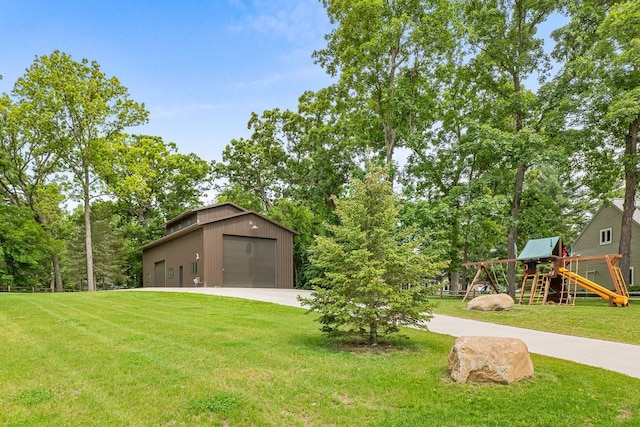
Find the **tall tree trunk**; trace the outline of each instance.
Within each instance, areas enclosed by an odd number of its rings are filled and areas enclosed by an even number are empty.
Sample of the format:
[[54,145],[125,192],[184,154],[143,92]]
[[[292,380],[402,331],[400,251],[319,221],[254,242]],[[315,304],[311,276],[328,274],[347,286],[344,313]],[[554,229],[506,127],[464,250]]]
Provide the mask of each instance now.
[[460,287],[460,279],[459,281],[460,275],[459,270],[456,270],[452,272],[451,271],[450,280],[449,295],[457,295],[459,291]]
[[[452,217],[452,229],[450,243],[450,257],[451,262],[449,267],[450,271],[450,293],[457,293],[459,289],[459,276],[462,265],[462,262],[460,258],[460,252],[462,244],[460,237],[460,223],[458,215],[454,214]],[[453,206],[457,213],[460,209],[460,204],[456,202]]]
[[[518,219],[520,215],[520,200],[524,186],[524,176],[527,171],[527,165],[523,159],[519,157],[516,172],[516,181],[513,190],[513,199],[511,202],[511,223],[509,227],[509,236],[507,240],[508,247],[506,256],[510,259],[516,259],[516,246],[518,242]],[[507,290],[513,299],[516,297],[516,262],[514,261],[507,264]],[[522,51],[524,42],[523,38],[522,25],[524,18],[521,2],[516,2],[515,6],[517,11],[518,21],[519,50]],[[513,90],[515,96],[522,91],[519,69],[515,68],[511,76],[513,79]],[[523,126],[523,116],[522,111],[518,110],[514,114],[513,118],[516,134],[522,130]]]
[[[51,256],[53,279],[52,277],[51,291],[62,292],[63,290],[63,286],[61,272],[60,262],[59,258],[55,255]],[[41,225],[48,235],[51,240],[55,240],[53,232],[48,226],[47,220],[45,216],[38,212],[31,206],[32,211],[34,211],[34,217],[37,223]]]
[[[508,235],[508,259],[516,259],[516,247],[518,235],[518,222],[520,207],[521,196],[524,185],[524,180],[527,166],[522,159],[518,159],[513,197],[511,207],[511,222]],[[516,261],[508,263],[507,268],[508,294],[515,299]],[[514,116],[514,122],[516,135],[523,129],[523,119],[521,111],[517,111]],[[521,91],[520,75],[517,72],[513,74],[514,91],[515,95]],[[518,10],[521,4],[517,3]],[[521,34],[521,29],[519,27],[519,33]]]
[[[527,167],[524,163],[519,163],[517,167],[516,178],[513,198],[511,206],[511,224],[508,235],[508,259],[516,259],[516,247],[518,235],[518,227],[517,223],[519,216],[520,205],[522,190],[523,192],[525,174]],[[507,273],[508,289],[508,294],[515,298],[516,263],[515,261],[508,263]]]
[[[384,127],[385,143],[385,158],[386,164],[390,167],[392,166],[393,156],[394,151],[397,143],[397,130],[390,125],[385,123]],[[391,180],[393,181],[393,177]]]
[[627,282],[629,277],[633,218],[633,214],[636,208],[635,201],[636,188],[638,184],[638,162],[636,158],[637,154],[638,130],[640,126],[640,115],[629,125],[629,131],[625,139],[625,152],[623,160],[625,175],[625,190],[619,251],[622,256],[620,263],[620,268]]
[[[393,155],[397,142],[397,135],[398,131],[396,127],[394,116],[395,116],[393,106],[388,105],[386,113],[382,112],[383,120],[383,127],[385,138],[385,156],[386,164],[390,167],[392,167]],[[389,66],[389,81],[386,90],[388,99],[391,100],[394,89],[396,83],[395,79],[395,75],[398,67],[397,58],[399,51],[398,47],[391,48]],[[381,108],[384,105],[382,99],[379,99],[379,104]],[[392,175],[389,180],[393,182],[394,178]]]
[[64,291],[63,286],[60,264],[59,260],[57,256],[53,256],[52,259],[53,273],[54,277],[55,289],[56,292],[62,292]]
[[369,344],[372,345],[377,345],[378,341],[378,332],[377,334],[378,327],[378,323],[374,322],[370,324],[369,339]]
[[89,188],[90,184],[89,177],[89,173],[88,169],[85,169],[84,176],[84,210],[85,232],[86,257],[87,267],[87,283],[88,291],[96,291],[95,285],[93,266],[92,233],[91,231],[90,208],[90,199]]
[[[461,286],[458,290],[466,290],[468,287],[468,279],[467,275],[468,271],[467,267],[462,266],[462,269]],[[469,235],[465,236],[465,240],[463,252],[463,257],[462,262],[465,263],[469,261],[469,250],[470,244],[468,240],[468,236]]]

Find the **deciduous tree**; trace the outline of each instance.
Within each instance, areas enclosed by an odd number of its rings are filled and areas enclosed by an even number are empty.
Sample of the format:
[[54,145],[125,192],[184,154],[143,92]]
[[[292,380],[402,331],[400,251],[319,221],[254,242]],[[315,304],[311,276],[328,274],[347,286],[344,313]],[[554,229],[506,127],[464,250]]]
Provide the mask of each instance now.
[[[473,49],[470,65],[475,72],[478,89],[492,93],[495,99],[493,120],[489,123],[494,132],[500,132],[502,140],[507,143],[505,155],[514,167],[513,188],[510,204],[510,220],[508,236],[508,258],[515,259],[518,237],[518,223],[525,180],[525,174],[545,147],[544,133],[540,132],[541,114],[534,109],[536,98],[535,93],[525,88],[525,81],[535,73],[543,81],[550,68],[549,59],[543,50],[544,40],[536,35],[539,27],[561,5],[559,0],[532,1],[528,0],[471,0],[464,2],[463,19],[468,36],[465,41]],[[515,295],[515,262],[508,265],[509,294]]]
[[0,285],[4,287],[10,286],[17,287],[31,287],[42,288],[44,283],[47,283],[50,277],[49,261],[57,248],[50,237],[38,223],[33,219],[33,212],[27,208],[8,204],[0,199]]
[[102,183],[97,173],[96,166],[106,160],[100,156],[105,152],[104,146],[112,143],[126,127],[139,125],[147,120],[148,113],[143,106],[131,100],[127,90],[115,77],[109,78],[102,72],[98,63],[86,59],[76,62],[67,54],[55,50],[51,55],[36,57],[34,63],[17,82],[12,93],[21,102],[31,106],[24,119],[32,129],[47,138],[59,159],[63,170],[71,176],[75,195],[82,203],[84,210],[85,237],[88,290],[95,290],[90,209],[92,198],[99,193]]
[[554,36],[560,43],[554,53],[557,58],[567,62],[559,79],[564,83],[567,97],[575,100],[573,113],[578,124],[588,130],[588,156],[598,161],[592,165],[587,165],[592,172],[591,181],[601,193],[610,192],[615,187],[617,179],[624,177],[624,204],[619,251],[622,256],[620,264],[622,271],[629,271],[630,261],[633,215],[636,209],[635,200],[640,170],[638,159],[638,138],[640,127],[640,40],[638,29],[640,22],[640,3],[633,1],[616,2],[589,0],[569,2],[568,10],[571,20],[566,26],[555,32]]
[[340,97],[342,114],[349,117],[348,123],[352,135],[391,165],[395,149],[404,145],[411,136],[429,129],[435,120],[432,111],[437,91],[436,78],[438,66],[455,42],[450,33],[452,5],[447,1],[403,0],[382,1],[376,0],[324,0],[323,3],[335,28],[326,36],[327,46],[313,54],[317,61],[331,76],[337,77],[335,94]]
[[[14,102],[4,93],[0,99],[0,197],[15,207],[28,209],[32,214],[33,218],[48,235],[48,244],[60,237],[58,228],[63,216],[59,205],[63,198],[60,185],[54,174],[60,170],[59,159],[51,142],[36,126],[31,126],[34,119],[40,122],[42,118],[29,118],[35,106],[28,102]],[[53,289],[63,291],[59,255],[53,250],[51,257]]]
[[96,167],[106,184],[107,189],[118,201],[121,211],[134,218],[144,228],[148,227],[152,219],[158,218],[162,223],[198,205],[202,197],[210,186],[212,169],[210,164],[194,154],[179,154],[176,143],[165,143],[161,137],[142,135],[123,135],[105,148],[106,152],[105,160]]

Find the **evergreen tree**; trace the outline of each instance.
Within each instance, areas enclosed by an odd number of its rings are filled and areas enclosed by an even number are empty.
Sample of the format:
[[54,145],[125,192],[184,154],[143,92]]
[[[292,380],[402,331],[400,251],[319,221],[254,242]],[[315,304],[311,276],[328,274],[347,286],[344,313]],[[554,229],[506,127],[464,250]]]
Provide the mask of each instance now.
[[332,336],[361,336],[366,338],[369,344],[376,344],[381,336],[397,332],[402,325],[426,328],[426,323],[432,316],[432,306],[428,299],[434,289],[426,283],[446,267],[445,263],[435,261],[433,256],[424,254],[426,238],[417,236],[412,229],[402,228],[399,218],[399,210],[389,177],[389,169],[371,165],[363,180],[352,180],[350,196],[335,200],[338,225],[326,224],[329,236],[318,236],[315,243],[310,249],[310,262],[323,273],[313,281],[315,288],[310,298],[300,300],[320,315],[321,330]]

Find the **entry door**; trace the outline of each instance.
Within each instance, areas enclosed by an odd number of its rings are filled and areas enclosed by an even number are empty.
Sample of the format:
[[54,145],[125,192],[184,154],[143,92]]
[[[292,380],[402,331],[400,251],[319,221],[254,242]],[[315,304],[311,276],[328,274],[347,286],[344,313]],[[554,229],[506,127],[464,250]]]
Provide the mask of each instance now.
[[184,270],[183,266],[179,266],[179,287],[183,287],[184,275]]
[[165,260],[158,262],[155,263],[155,286],[158,287],[165,287]]
[[223,287],[242,287],[271,288],[275,287],[276,268],[275,261],[276,241],[272,239],[267,239],[224,235],[223,240]]

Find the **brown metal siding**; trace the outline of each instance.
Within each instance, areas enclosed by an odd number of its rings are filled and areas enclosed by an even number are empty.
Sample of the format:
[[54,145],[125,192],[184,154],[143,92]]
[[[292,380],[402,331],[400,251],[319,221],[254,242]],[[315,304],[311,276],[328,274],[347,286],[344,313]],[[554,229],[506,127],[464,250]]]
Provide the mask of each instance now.
[[206,222],[227,217],[243,212],[243,211],[231,205],[224,205],[220,206],[216,206],[209,209],[202,210],[197,212],[197,220],[200,222]]
[[[276,288],[293,288],[293,233],[254,214],[248,214],[222,221],[204,225],[204,249],[207,259],[204,274],[207,286],[223,286],[223,235],[227,235],[266,238],[276,240]],[[251,220],[258,228],[254,229],[249,223]]]
[[[182,266],[184,274],[183,287],[194,287],[193,278],[200,277],[200,282],[205,283],[205,278],[203,242],[203,236],[202,229],[198,228],[192,232],[183,236],[178,237],[165,243],[143,251],[143,286],[148,287],[161,282],[156,279],[155,264],[164,261],[166,278],[164,284],[168,287],[180,287],[179,275],[180,266]],[[197,273],[192,275],[191,268],[191,264],[197,262]],[[169,270],[173,270],[173,277],[169,277]],[[196,260],[197,255],[200,259]]]
[[165,234],[166,235],[172,234],[183,229],[188,227],[196,223],[197,217],[195,213],[185,217],[179,221],[174,222],[166,225]]

